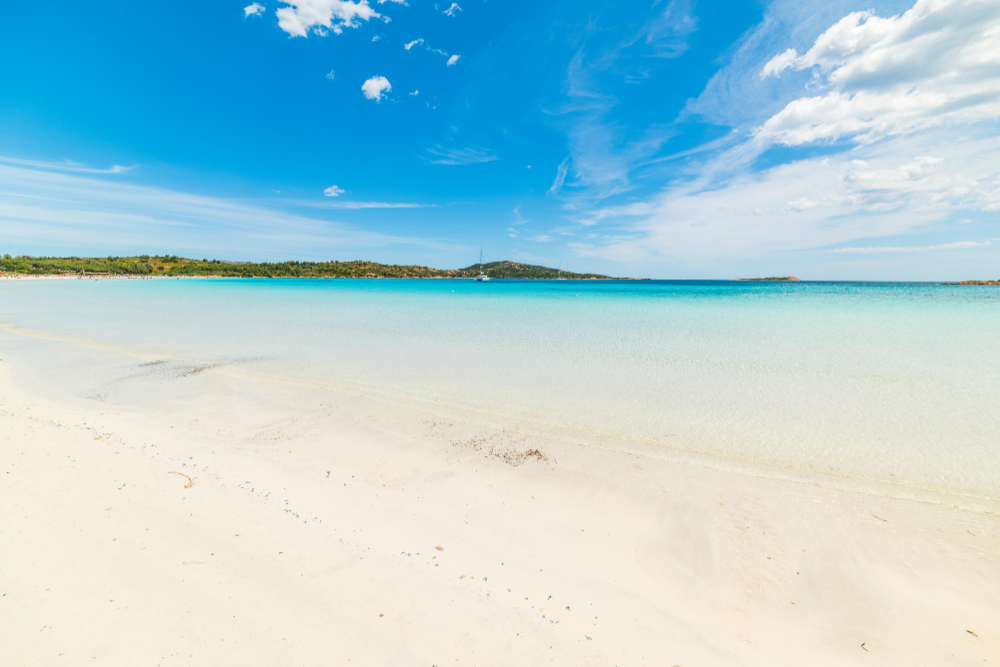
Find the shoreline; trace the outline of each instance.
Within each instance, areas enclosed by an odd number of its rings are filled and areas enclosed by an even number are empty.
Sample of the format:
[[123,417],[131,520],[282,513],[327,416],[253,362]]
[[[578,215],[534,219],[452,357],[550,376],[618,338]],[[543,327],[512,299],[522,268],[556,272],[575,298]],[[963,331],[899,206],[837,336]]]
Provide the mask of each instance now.
[[[91,274],[85,275],[39,274],[0,274],[0,280],[50,279],[75,280],[169,280],[192,279],[225,280],[457,280],[475,282],[475,278],[444,276],[418,276],[406,277],[384,276],[253,276],[195,275],[170,276],[166,275],[117,275],[111,276]],[[653,280],[646,278],[491,278],[491,281],[553,281],[576,282],[639,282]]]
[[[31,280],[48,279],[73,280],[283,280],[431,280],[476,282],[474,278],[450,276],[415,276],[407,277],[385,276],[266,276],[186,275],[173,276],[165,275],[106,275],[22,274],[0,273],[0,280]],[[876,280],[868,281],[825,279],[810,279],[780,280],[745,278],[732,278],[666,279],[617,277],[607,278],[546,278],[491,278],[491,281],[506,282],[512,281],[535,282],[653,282],[661,281],[670,283],[693,282],[739,283],[844,284],[901,284],[946,286],[953,287],[1000,286],[1000,281],[981,280],[951,281],[918,281]]]
[[0,520],[8,540],[0,570],[11,622],[0,633],[0,656],[12,664],[39,661],[37,627],[46,632],[45,657],[116,664],[326,664],[351,660],[365,664],[532,664],[542,660],[574,665],[645,664],[846,665],[879,656],[880,664],[969,664],[986,658],[1000,641],[999,581],[987,573],[1000,571],[1000,517],[736,473],[521,436],[375,402],[363,395],[335,394],[212,370],[166,377],[150,375],[145,391],[75,396],[94,363],[150,374],[158,367],[109,349],[83,349],[68,341],[24,339],[7,333],[0,371],[0,414],[7,440],[0,456],[5,481],[0,500],[13,509]]

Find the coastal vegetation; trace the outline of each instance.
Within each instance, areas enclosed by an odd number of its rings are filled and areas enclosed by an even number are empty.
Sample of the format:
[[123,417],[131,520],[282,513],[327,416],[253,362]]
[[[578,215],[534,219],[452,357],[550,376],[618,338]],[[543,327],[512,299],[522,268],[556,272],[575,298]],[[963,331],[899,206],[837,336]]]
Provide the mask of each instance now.
[[777,277],[773,276],[771,277],[743,278],[737,278],[736,281],[748,281],[771,282],[799,282],[802,280],[794,276],[785,276]]
[[[157,256],[143,255],[127,257],[48,257],[12,256],[8,254],[0,258],[0,273],[26,275],[80,275],[145,277],[152,276],[183,277],[297,278],[474,278],[480,271],[480,265],[448,270],[416,265],[393,265],[367,261],[287,262],[241,262],[184,258],[173,255]],[[590,273],[572,273],[548,267],[503,260],[482,264],[481,269],[493,279],[611,279],[607,276]]]

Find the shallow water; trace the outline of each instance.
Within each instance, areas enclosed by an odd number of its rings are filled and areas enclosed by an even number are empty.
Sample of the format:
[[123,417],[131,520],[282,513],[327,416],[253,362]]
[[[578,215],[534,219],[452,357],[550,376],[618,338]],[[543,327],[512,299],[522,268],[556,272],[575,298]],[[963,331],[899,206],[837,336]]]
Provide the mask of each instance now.
[[245,373],[296,379],[317,390],[342,389],[391,397],[398,405],[479,424],[751,472],[814,481],[821,478],[855,488],[997,512],[1000,505],[1000,289],[927,284],[523,281],[383,280],[163,280],[0,281],[0,324],[19,327]]

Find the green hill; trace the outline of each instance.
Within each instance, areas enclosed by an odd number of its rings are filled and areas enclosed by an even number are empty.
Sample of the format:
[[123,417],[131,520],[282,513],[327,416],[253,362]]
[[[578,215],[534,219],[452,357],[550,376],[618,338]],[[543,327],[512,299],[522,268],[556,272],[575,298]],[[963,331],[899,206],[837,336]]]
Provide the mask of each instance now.
[[[549,267],[520,263],[506,260],[482,263],[482,270],[492,278],[507,279],[556,279],[560,277],[568,279],[611,279],[607,276],[588,273],[574,273],[563,271]],[[479,274],[480,265],[476,264],[455,271],[456,277],[474,277]]]
[[[64,274],[133,276],[273,277],[378,278],[472,278],[479,274],[479,265],[453,270],[445,270],[415,265],[390,265],[364,261],[296,262],[233,262],[203,259],[199,260],[171,256],[148,256],[88,258],[74,257],[37,257],[4,255],[0,260],[0,273],[34,275],[59,275]],[[561,275],[557,269],[508,261],[484,263],[483,269],[491,278],[554,279]],[[604,275],[562,272],[561,277],[569,279],[609,279]]]

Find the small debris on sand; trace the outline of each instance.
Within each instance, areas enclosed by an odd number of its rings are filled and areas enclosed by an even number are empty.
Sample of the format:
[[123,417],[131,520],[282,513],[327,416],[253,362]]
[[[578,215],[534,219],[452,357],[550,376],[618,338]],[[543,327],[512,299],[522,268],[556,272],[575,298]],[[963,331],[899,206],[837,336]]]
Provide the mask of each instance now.
[[522,436],[515,436],[501,432],[481,436],[462,441],[453,441],[453,445],[473,450],[487,457],[497,459],[513,467],[517,467],[531,460],[541,463],[548,462],[549,458],[540,450],[535,448],[521,450],[516,448],[516,444],[527,440]]
[[191,488],[193,485],[193,479],[188,475],[184,473],[176,471],[168,471],[168,474],[173,474],[183,476],[189,481],[184,485],[184,488]]

